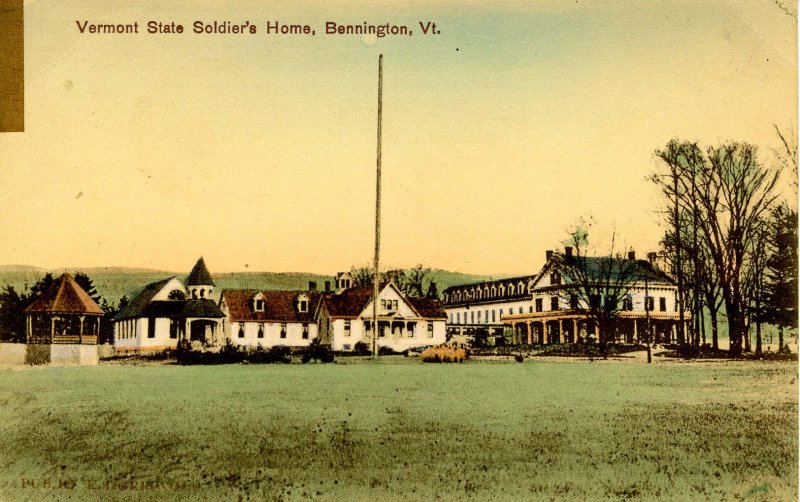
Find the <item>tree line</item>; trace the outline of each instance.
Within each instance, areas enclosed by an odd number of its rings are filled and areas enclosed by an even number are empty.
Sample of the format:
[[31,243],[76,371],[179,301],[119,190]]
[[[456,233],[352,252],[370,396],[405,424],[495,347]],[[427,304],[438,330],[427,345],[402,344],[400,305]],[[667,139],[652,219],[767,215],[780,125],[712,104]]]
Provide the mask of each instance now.
[[797,179],[797,146],[778,130],[785,151],[779,152],[777,165],[770,165],[760,160],[757,146],[736,142],[704,147],[695,142],[673,139],[655,153],[661,164],[649,179],[660,188],[664,231],[661,247],[668,271],[678,284],[678,303],[680,311],[692,312],[692,321],[686,334],[681,324],[678,335],[678,342],[698,346],[706,343],[706,334],[710,328],[712,349],[718,350],[720,314],[724,313],[727,320],[731,356],[752,350],[750,332],[755,326],[756,354],[762,354],[762,324],[769,323],[778,327],[780,351],[784,348],[784,329],[797,328],[798,247],[797,242],[797,212],[779,190],[779,182],[784,174]]

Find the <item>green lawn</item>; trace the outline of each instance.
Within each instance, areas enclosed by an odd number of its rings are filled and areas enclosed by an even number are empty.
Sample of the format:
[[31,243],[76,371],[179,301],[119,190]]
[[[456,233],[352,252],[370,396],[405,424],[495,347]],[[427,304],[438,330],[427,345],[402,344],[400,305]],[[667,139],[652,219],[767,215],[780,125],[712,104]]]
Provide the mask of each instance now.
[[616,362],[568,362],[528,361],[522,364],[475,362],[459,365],[426,365],[414,360],[393,360],[378,364],[227,366],[196,367],[102,365],[98,367],[0,369],[0,500],[143,500],[423,500],[583,500],[631,498],[681,500],[797,500],[797,363],[661,363],[653,366]]

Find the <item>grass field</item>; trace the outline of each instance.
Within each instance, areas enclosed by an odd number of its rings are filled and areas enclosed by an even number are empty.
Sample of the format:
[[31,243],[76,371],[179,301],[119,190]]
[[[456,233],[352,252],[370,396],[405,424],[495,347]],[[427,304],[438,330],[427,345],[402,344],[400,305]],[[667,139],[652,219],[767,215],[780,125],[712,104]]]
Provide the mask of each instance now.
[[0,369],[0,500],[377,500],[594,500],[598,499],[725,500],[797,500],[797,363],[662,363],[651,366],[617,362],[554,362],[534,360],[519,364],[476,362],[458,365],[425,365],[414,359],[390,358],[378,364],[227,366],[203,367],[108,365],[91,367]]

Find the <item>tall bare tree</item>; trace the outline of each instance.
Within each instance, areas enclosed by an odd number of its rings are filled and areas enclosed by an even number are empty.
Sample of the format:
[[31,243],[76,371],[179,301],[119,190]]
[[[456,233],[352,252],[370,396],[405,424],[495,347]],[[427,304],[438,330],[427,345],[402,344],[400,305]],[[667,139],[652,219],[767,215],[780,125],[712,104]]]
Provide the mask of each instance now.
[[[680,173],[679,180],[687,205],[696,204],[698,226],[719,282],[727,316],[731,354],[736,355],[741,353],[746,330],[746,300],[743,292],[746,269],[745,265],[752,250],[751,241],[755,239],[760,219],[769,211],[777,196],[776,187],[781,172],[780,168],[765,167],[758,159],[756,147],[745,143],[733,143],[707,148],[704,152],[698,144],[673,140],[668,145],[667,149],[679,151],[679,155],[671,157],[661,156],[671,173],[674,167]],[[687,194],[694,194],[694,202],[688,200]]]
[[613,234],[608,252],[599,256],[589,256],[589,229],[584,225],[580,224],[571,231],[567,241],[569,252],[555,255],[556,267],[565,286],[563,293],[570,304],[570,308],[579,311],[596,324],[599,331],[600,350],[605,354],[605,346],[617,331],[619,314],[623,309],[623,300],[637,281],[638,273],[638,262],[624,257],[615,248],[615,235]]

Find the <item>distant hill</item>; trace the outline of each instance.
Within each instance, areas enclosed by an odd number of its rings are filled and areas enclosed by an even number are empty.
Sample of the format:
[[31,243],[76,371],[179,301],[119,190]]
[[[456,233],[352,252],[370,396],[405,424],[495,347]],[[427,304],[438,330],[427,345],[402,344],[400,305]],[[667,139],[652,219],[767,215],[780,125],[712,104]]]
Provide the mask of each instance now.
[[[189,270],[180,273],[147,269],[116,267],[102,267],[67,269],[46,269],[22,265],[0,265],[0,288],[9,285],[22,293],[48,272],[56,276],[66,272],[72,273],[83,272],[92,279],[99,295],[115,305],[123,295],[130,299],[139,293],[147,284],[176,275],[184,280]],[[325,281],[333,281],[333,276],[306,273],[246,272],[235,272],[231,273],[212,273],[218,290],[229,288],[302,290],[307,289],[309,281],[315,281],[320,290],[324,289]],[[440,293],[449,286],[479,282],[491,279],[491,276],[466,274],[441,270],[433,270],[430,277],[436,282]]]

